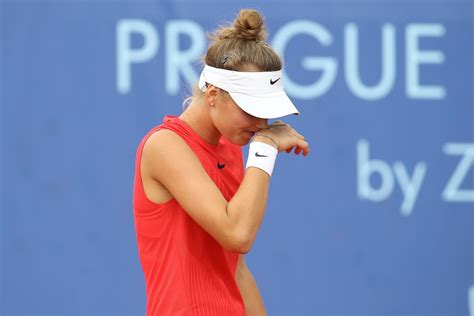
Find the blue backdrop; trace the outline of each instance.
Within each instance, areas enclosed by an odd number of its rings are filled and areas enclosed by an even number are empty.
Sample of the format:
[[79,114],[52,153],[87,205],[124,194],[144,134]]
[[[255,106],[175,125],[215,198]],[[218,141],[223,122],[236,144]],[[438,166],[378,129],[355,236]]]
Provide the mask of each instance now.
[[302,114],[285,119],[309,139],[313,153],[305,158],[281,154],[274,173],[266,216],[247,262],[256,279],[270,315],[474,315],[474,60],[473,1],[452,0],[374,1],[360,0],[282,1],[64,1],[0,0],[1,207],[0,314],[5,315],[139,315],[145,312],[144,280],[137,253],[133,219],[132,198],[135,152],[140,139],[167,114],[180,114],[182,102],[203,66],[198,61],[207,46],[205,33],[225,21],[231,21],[240,8],[250,7],[260,9],[266,17],[270,42],[285,59],[285,87]]

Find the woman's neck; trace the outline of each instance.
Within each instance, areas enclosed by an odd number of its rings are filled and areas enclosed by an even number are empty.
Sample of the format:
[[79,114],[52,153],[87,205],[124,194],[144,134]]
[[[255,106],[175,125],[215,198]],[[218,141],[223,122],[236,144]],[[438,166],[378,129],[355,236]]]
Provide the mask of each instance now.
[[215,126],[209,114],[208,110],[204,104],[193,101],[179,117],[182,121],[186,122],[189,126],[209,144],[218,144],[221,137],[220,133]]

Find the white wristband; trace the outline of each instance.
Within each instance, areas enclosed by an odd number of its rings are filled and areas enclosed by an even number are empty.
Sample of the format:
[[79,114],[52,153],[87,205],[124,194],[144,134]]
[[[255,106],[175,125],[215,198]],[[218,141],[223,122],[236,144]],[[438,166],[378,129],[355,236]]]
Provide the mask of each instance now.
[[250,143],[248,160],[245,168],[254,167],[258,168],[264,171],[271,176],[273,171],[274,166],[278,151],[275,147],[262,142],[254,141]]

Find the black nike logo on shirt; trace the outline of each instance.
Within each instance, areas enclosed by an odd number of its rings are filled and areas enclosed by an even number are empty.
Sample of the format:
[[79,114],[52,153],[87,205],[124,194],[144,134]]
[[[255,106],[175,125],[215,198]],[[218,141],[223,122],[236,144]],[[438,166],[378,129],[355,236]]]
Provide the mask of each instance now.
[[270,84],[273,85],[278,81],[279,81],[281,77],[275,80],[270,79]]
[[225,166],[225,164],[220,164],[218,161],[217,165],[218,169],[223,169]]
[[255,156],[260,157],[267,157],[269,156],[261,155],[257,152],[256,151]]

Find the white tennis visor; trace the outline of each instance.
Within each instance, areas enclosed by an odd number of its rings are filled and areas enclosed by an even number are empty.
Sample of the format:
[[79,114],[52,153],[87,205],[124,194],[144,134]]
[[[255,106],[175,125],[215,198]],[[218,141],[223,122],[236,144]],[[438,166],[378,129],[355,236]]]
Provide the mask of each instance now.
[[199,87],[203,93],[206,89],[206,83],[211,84],[228,92],[232,98],[242,110],[251,115],[260,118],[271,119],[293,114],[299,114],[299,112],[287,95],[283,88],[283,80],[281,71],[261,72],[245,72],[226,70],[205,65],[199,80]]

